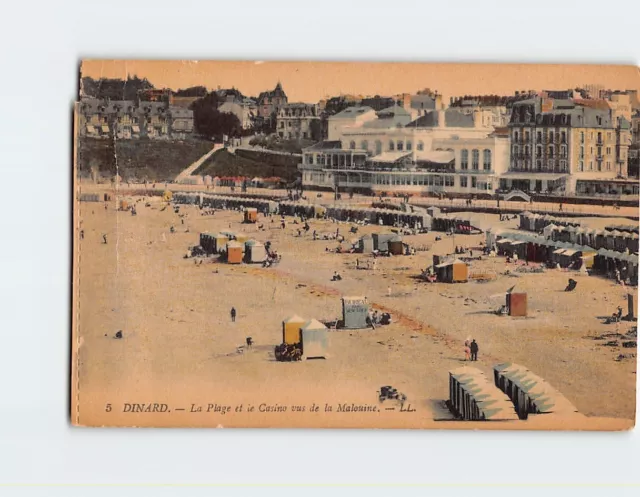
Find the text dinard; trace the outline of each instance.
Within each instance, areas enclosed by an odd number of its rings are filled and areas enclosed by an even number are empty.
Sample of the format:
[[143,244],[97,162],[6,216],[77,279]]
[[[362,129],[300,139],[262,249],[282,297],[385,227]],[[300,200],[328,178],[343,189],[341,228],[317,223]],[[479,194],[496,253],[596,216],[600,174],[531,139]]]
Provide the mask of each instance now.
[[224,415],[231,412],[241,413],[245,412],[274,413],[297,413],[309,412],[314,413],[323,412],[352,413],[375,412],[380,412],[378,406],[370,404],[340,403],[334,405],[326,404],[322,407],[314,403],[310,405],[287,405],[262,403],[256,406],[251,404],[246,405],[240,404],[232,406],[215,403],[203,404],[192,404],[187,408],[180,407],[170,408],[168,404],[152,403],[145,404],[141,403],[125,403],[123,406],[123,412],[128,413],[168,413],[173,412],[198,413],[212,413]]

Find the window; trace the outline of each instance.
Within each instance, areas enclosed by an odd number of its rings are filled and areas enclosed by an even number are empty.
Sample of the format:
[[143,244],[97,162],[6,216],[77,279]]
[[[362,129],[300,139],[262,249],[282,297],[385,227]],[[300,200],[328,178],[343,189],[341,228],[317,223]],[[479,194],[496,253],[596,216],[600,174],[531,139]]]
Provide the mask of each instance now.
[[380,140],[376,140],[375,145],[375,149],[376,155],[378,155],[382,153],[382,144]]
[[537,133],[537,142],[542,142],[542,133],[543,132],[539,131]]
[[403,142],[399,140],[397,143],[397,147],[396,147],[398,151],[402,151],[404,146],[404,144]]
[[468,185],[468,178],[465,176],[461,176],[460,179],[460,187],[466,188]]
[[486,148],[483,152],[483,168],[486,172],[487,171],[491,170],[491,150],[487,149]]
[[407,151],[411,151],[412,149],[412,143],[411,141],[407,141],[406,148]]
[[472,176],[471,179],[471,186],[472,188],[476,188],[477,186],[477,178],[474,176]]
[[580,142],[583,143],[584,143],[585,139],[585,135],[584,132],[580,132]]
[[593,170],[593,161],[590,161],[589,170]]
[[472,169],[477,170],[479,169],[479,150],[473,148],[472,153]]
[[460,155],[460,167],[463,171],[468,169],[468,150],[464,149],[462,149]]
[[608,132],[607,135],[607,140],[611,140],[611,132]]
[[447,175],[449,176],[445,176],[445,186],[454,186],[454,176],[453,176]]
[[361,143],[361,149],[366,150],[368,150],[368,142],[367,140],[363,140]]
[[578,165],[578,169],[580,172],[584,171],[584,162],[581,160],[580,160]]
[[540,171],[542,170],[542,162],[541,160],[537,160],[536,162],[536,166],[539,172]]
[[529,131],[525,131],[525,142],[527,142],[527,144],[530,140],[530,133]]
[[547,166],[548,170],[553,170],[554,168],[554,164],[553,160],[548,160]]
[[567,171],[567,161],[563,160],[561,160],[560,163],[560,167],[562,171]]
[[548,156],[549,158],[553,158],[554,154],[554,151],[553,146],[550,146],[548,150]]
[[514,132],[514,142],[517,143],[519,138],[519,134],[516,130],[516,132]]
[[600,132],[598,132],[597,137],[597,143],[600,144],[602,143],[602,133]]
[[536,148],[536,156],[538,157],[542,156],[542,146],[540,145],[539,144]]
[[419,141],[417,145],[417,150],[419,151],[423,151],[424,149],[424,143],[421,141]]
[[567,157],[567,146],[565,145],[561,145],[560,150],[560,156],[563,157]]
[[554,133],[555,132],[551,131],[549,133],[549,142],[553,142],[554,138]]
[[611,162],[609,161],[607,161],[606,166],[608,171],[612,170],[611,169]]
[[278,127],[283,128],[285,127],[285,125],[284,121],[281,121],[280,124],[281,125]]
[[394,151],[395,147],[395,145],[393,141],[390,141],[389,144],[389,149],[390,151]]
[[524,153],[525,157],[529,157],[530,155],[530,149],[529,145],[525,145],[524,149]]
[[356,148],[356,144],[355,141],[350,141],[349,148],[353,150],[354,149]]
[[606,147],[606,154],[609,155],[611,154],[611,147]]
[[517,157],[519,153],[519,147],[516,145],[514,145],[513,148],[513,153],[514,157]]
[[563,131],[561,133],[561,143],[566,143],[566,133],[567,132]]

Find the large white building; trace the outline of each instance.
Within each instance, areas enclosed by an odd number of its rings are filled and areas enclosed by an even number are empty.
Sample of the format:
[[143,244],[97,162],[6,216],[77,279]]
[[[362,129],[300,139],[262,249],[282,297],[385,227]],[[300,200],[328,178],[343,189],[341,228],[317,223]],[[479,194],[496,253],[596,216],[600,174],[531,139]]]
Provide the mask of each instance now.
[[493,195],[499,184],[499,176],[508,168],[509,156],[508,132],[496,131],[471,115],[465,115],[456,110],[428,112],[414,120],[399,106],[377,112],[367,107],[351,107],[329,119],[329,140],[305,149],[300,167],[303,186],[307,188],[350,189],[380,193],[429,194],[452,193],[474,196]]

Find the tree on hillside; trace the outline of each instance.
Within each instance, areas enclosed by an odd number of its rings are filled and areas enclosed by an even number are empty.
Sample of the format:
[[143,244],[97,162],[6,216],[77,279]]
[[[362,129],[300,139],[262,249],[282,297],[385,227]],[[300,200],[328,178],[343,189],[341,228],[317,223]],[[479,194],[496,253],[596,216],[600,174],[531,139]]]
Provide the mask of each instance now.
[[222,113],[218,111],[219,99],[215,92],[210,92],[204,97],[195,101],[191,107],[194,112],[194,124],[197,132],[201,135],[210,138],[221,139],[223,135],[227,135],[231,137],[238,137],[242,135],[242,127],[240,121],[234,114],[228,113]]
[[195,86],[184,89],[179,89],[173,94],[177,97],[205,97],[207,94],[207,88],[203,86]]
[[96,80],[90,77],[84,77],[81,81],[81,95],[94,98],[116,100],[137,100],[139,91],[143,90],[154,89],[154,86],[145,78],[141,79],[136,75],[132,76],[128,76],[126,80],[118,79],[101,78]]

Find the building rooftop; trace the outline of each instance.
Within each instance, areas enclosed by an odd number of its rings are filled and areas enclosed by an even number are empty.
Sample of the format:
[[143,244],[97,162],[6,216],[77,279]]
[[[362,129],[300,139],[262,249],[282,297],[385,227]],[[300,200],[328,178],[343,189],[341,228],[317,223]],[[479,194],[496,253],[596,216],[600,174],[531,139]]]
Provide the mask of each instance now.
[[335,118],[354,118],[361,115],[374,110],[370,107],[366,106],[352,106],[354,107],[349,107],[330,117]]

